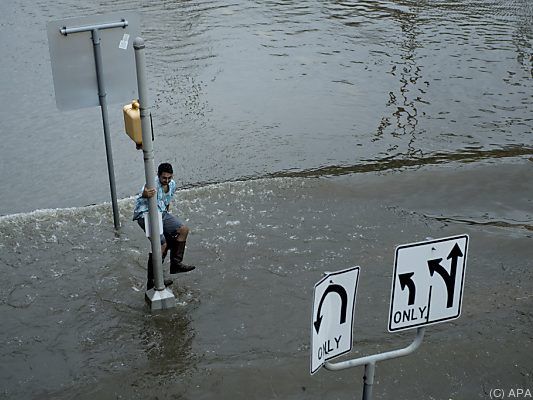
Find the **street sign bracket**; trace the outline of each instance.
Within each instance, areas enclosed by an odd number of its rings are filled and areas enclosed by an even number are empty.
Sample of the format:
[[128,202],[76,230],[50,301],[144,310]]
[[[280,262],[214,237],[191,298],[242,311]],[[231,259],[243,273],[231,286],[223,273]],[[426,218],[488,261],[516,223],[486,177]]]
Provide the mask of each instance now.
[[425,331],[425,327],[419,327],[415,338],[411,344],[404,348],[376,354],[362,357],[360,358],[335,363],[327,362],[324,364],[324,368],[331,371],[343,370],[344,369],[363,365],[400,357],[411,354],[419,348],[423,340]]
[[373,383],[374,379],[375,364],[380,361],[406,356],[411,354],[419,348],[423,340],[425,331],[425,327],[418,327],[416,336],[411,344],[404,348],[376,354],[354,359],[336,363],[326,362],[324,364],[324,368],[331,371],[336,371],[363,365],[365,366],[363,394],[363,400],[370,400],[372,396]]
[[101,24],[97,24],[75,27],[67,27],[65,26],[60,29],[60,33],[65,36],[69,34],[84,32],[96,30],[109,29],[120,27],[124,28],[128,26],[128,21],[124,18],[122,18],[121,21]]

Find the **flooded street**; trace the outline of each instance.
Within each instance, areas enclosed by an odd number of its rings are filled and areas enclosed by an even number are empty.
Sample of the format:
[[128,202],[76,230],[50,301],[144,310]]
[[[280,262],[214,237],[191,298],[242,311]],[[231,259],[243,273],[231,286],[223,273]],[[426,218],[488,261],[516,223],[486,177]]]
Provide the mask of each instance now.
[[[351,352],[340,360],[406,347],[416,332],[388,333],[387,328],[395,248],[399,245],[468,233],[469,247],[461,318],[427,328],[423,345],[411,356],[376,364],[374,399],[489,399],[494,390],[533,389],[532,163],[533,149],[532,4],[525,0],[432,2],[398,1],[337,2],[105,1],[90,3],[17,0],[0,4],[1,91],[3,95],[0,165],[4,190],[0,192],[0,314],[4,323],[0,336],[0,398],[13,399],[360,399],[364,368],[309,374],[313,286],[326,272],[361,266]],[[47,21],[124,10],[138,10],[147,47],[149,88],[153,103],[156,162],[172,162],[179,190],[171,208],[191,228],[186,259],[198,268],[175,279],[176,309],[151,313],[144,300],[148,241],[132,218],[134,197],[144,181],[142,155],[123,132],[121,103],[109,107],[122,228],[114,232],[99,109],[60,112],[56,109],[46,34]]]
[[[179,278],[174,287],[178,308],[160,313],[149,313],[143,299],[147,242],[139,228],[129,223],[117,238],[113,232],[110,212],[105,205],[53,212],[41,212],[2,219],[2,262],[5,267],[1,311],[8,323],[2,334],[2,378],[5,398],[169,398],[203,399],[220,398],[253,399],[278,398],[357,398],[361,392],[362,368],[336,372],[321,371],[311,378],[309,371],[312,288],[325,272],[361,265],[361,275],[355,314],[354,351],[344,359],[407,346],[414,331],[394,335],[386,331],[394,250],[397,245],[425,239],[467,233],[471,239],[461,318],[429,328],[422,346],[413,356],[377,364],[375,398],[485,398],[492,387],[525,387],[531,384],[532,295],[530,211],[532,191],[530,184],[515,188],[511,199],[505,185],[491,185],[486,176],[505,182],[509,175],[525,179],[531,171],[531,161],[519,160],[507,165],[454,166],[440,171],[433,168],[380,175],[364,174],[335,178],[283,178],[214,185],[180,192],[177,204],[193,230],[188,258],[199,266],[197,270]],[[456,181],[464,188],[459,195],[451,190],[444,206],[441,194]],[[126,217],[132,209],[133,200],[123,200],[120,205]],[[428,184],[424,202],[417,200],[421,181]],[[465,199],[481,198],[473,213]]]

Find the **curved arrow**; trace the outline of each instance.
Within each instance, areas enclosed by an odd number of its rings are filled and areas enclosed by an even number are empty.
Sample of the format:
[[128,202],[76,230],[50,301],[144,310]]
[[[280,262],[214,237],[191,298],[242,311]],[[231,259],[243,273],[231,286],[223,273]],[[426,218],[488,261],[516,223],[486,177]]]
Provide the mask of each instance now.
[[447,292],[447,308],[453,307],[453,301],[456,277],[457,268],[457,264],[458,258],[464,256],[460,248],[456,242],[446,259],[451,259],[451,264],[450,273],[447,272],[445,268],[440,265],[442,258],[427,261],[427,262],[431,277],[436,271],[442,278],[446,286]]
[[340,296],[341,300],[341,307],[340,324],[345,323],[346,319],[347,310],[348,296],[345,289],[341,286],[336,284],[332,284],[326,289],[320,301],[317,313],[316,321],[314,322],[314,326],[318,335],[321,324],[323,316],[321,314],[321,309],[324,301],[327,295],[332,292],[336,292]]
[[409,290],[408,305],[410,305],[414,304],[415,299],[416,289],[414,281],[412,279],[413,274],[414,276],[414,272],[409,272],[411,273],[398,274],[399,279],[401,288],[403,291],[407,285]]

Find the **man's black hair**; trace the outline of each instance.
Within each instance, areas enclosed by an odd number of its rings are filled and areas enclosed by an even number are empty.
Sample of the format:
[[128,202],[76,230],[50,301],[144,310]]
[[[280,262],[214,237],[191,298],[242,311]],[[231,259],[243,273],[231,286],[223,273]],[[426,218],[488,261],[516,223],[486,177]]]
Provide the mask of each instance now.
[[172,174],[173,174],[173,169],[171,164],[169,163],[163,163],[159,165],[158,170],[158,176],[161,176],[162,173],[165,172]]

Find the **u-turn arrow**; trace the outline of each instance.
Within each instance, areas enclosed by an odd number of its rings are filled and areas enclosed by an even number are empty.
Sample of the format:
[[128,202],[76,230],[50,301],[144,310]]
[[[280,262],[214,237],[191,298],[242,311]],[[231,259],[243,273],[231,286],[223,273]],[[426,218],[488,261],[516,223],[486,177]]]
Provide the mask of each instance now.
[[319,303],[316,319],[314,323],[314,327],[318,335],[323,317],[321,314],[321,309],[324,301],[326,297],[329,293],[335,292],[340,296],[341,300],[341,307],[340,324],[344,323],[346,322],[348,297],[346,290],[340,285],[335,284],[331,284],[325,291]]

